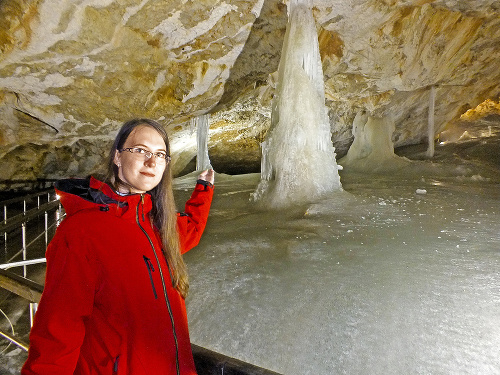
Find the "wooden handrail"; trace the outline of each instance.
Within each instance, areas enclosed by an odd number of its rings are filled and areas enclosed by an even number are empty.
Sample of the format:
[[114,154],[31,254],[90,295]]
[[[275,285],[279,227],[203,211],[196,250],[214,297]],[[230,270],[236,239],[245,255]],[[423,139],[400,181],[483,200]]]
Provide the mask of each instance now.
[[38,303],[41,297],[43,290],[43,285],[37,283],[31,280],[25,278],[7,270],[0,269],[0,287],[1,287],[24,298],[32,303]]
[[52,186],[51,188],[47,188],[36,192],[18,197],[13,198],[6,200],[0,202],[0,205],[8,205],[35,197],[36,197],[49,193],[54,193],[54,189]]
[[14,229],[19,228],[22,223],[31,220],[32,218],[42,214],[45,210],[49,211],[54,209],[59,206],[60,202],[59,200],[55,200],[43,204],[38,207],[33,208],[28,211],[24,214],[23,213],[19,214],[10,218],[6,224],[2,222],[0,224],[0,232],[8,232]]
[[213,351],[191,343],[191,345],[196,368],[199,375],[281,375],[277,373],[251,364]]
[[32,191],[40,191],[49,188],[54,185],[54,183],[58,181],[58,179],[47,179],[25,180],[0,179],[0,189],[4,192],[14,193],[14,194]]

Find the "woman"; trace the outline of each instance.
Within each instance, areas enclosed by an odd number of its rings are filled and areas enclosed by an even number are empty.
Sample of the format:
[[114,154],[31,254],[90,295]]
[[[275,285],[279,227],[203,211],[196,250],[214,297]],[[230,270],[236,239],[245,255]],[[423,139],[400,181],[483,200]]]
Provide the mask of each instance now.
[[104,183],[92,178],[88,180],[62,180],[55,187],[67,214],[47,249],[47,267],[45,287],[30,335],[30,351],[21,374],[134,374],[196,374],[190,343],[184,299],[188,291],[187,271],[181,254],[197,245],[205,226],[213,194],[214,171],[210,170],[202,173],[183,214],[176,214],[173,197],[168,138],[163,128],[156,122],[146,119],[137,119],[125,123],[117,135],[109,157],[110,182]]

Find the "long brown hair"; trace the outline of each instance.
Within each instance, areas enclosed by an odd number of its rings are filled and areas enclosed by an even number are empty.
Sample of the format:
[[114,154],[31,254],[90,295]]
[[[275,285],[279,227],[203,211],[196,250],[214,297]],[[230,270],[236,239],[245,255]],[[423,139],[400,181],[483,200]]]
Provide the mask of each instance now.
[[[184,299],[187,296],[189,285],[187,269],[181,254],[180,243],[177,228],[177,217],[172,185],[172,173],[169,163],[165,169],[163,176],[159,184],[149,192],[152,198],[153,207],[151,212],[153,224],[159,231],[162,241],[162,251],[167,261],[173,285]],[[141,118],[128,121],[123,124],[116,137],[110,152],[108,162],[108,180],[115,189],[119,186],[120,182],[118,175],[118,168],[114,161],[116,151],[122,148],[128,137],[135,128],[139,126],[149,126],[155,129],[163,139],[165,143],[167,154],[170,154],[170,149],[168,137],[166,132],[162,126],[154,120]]]

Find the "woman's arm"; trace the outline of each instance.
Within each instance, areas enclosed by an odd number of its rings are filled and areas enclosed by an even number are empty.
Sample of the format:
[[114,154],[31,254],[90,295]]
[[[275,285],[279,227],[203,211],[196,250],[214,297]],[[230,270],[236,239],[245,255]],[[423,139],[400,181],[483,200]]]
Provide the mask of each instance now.
[[191,249],[199,243],[202,234],[205,228],[213,196],[214,170],[207,170],[200,174],[196,185],[191,197],[186,203],[185,208],[185,212],[178,215],[177,221],[181,245],[182,254]]
[[67,232],[63,221],[46,252],[47,262],[46,280],[43,293],[35,316],[34,323],[30,335],[30,345],[28,358],[22,370],[23,375],[41,374],[60,375],[73,374],[80,354],[80,349],[85,333],[84,318],[92,313],[96,284],[96,268],[85,252],[83,236],[79,238]]

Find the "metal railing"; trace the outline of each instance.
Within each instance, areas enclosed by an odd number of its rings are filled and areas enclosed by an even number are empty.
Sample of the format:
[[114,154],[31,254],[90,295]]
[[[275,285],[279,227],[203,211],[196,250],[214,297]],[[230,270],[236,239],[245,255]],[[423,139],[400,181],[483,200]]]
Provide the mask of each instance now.
[[[0,232],[4,242],[5,254],[4,263],[0,265],[0,271],[5,272],[5,270],[12,268],[22,267],[23,277],[27,278],[27,266],[46,262],[46,258],[28,259],[28,249],[44,237],[44,244],[43,249],[45,249],[49,240],[49,231],[60,222],[62,215],[62,211],[60,203],[52,188],[33,193],[0,202],[0,207],[3,207],[3,219],[0,224]],[[12,273],[4,274],[3,272],[0,276],[0,287],[20,295],[20,288],[13,288],[19,280],[13,282],[13,277],[21,277]],[[44,216],[44,228],[40,233],[36,233],[34,238],[27,242],[27,226],[33,223],[37,224],[42,215]],[[21,292],[21,296],[29,301],[30,325],[32,325],[35,313],[38,305],[36,298],[29,298]],[[0,331],[0,335],[21,347],[24,345],[21,341]],[[14,235],[18,241],[20,234],[21,242],[20,249],[15,247],[20,245],[18,243],[12,246],[8,239],[8,237]],[[49,212],[57,212],[56,220],[49,226]],[[23,260],[17,261],[13,261],[20,257],[21,255]],[[10,321],[7,315],[1,310],[2,314]]]
[[[8,221],[13,225],[17,222],[22,221],[28,215],[32,215],[36,212],[43,208],[44,204],[41,198],[42,196],[46,197],[45,201],[45,205],[51,202],[51,195],[54,196],[54,188],[49,188],[38,192],[2,201],[0,204],[3,208],[3,220],[2,224],[4,228],[9,228]],[[19,202],[23,202],[23,209],[21,213],[17,214],[13,217],[9,217],[8,212],[8,207]],[[36,198],[37,204],[33,209],[29,210],[28,207],[28,202],[33,200],[33,198]],[[54,199],[52,202],[56,200]]]
[[[0,226],[0,231],[3,235],[5,251],[7,255],[8,239],[8,234],[20,228],[21,230],[21,240],[22,244],[21,249],[15,252],[4,264],[0,264],[0,269],[4,269],[21,266],[23,267],[23,274],[26,278],[26,266],[29,265],[43,262],[44,258],[32,260],[27,260],[27,249],[36,242],[43,236],[45,240],[45,247],[47,246],[49,239],[48,233],[53,227],[57,225],[63,215],[60,203],[52,188],[31,194],[3,201],[0,204],[3,208],[3,220]],[[27,224],[32,220],[39,217],[43,211],[44,217],[44,230],[27,244]],[[18,213],[11,217],[8,214],[8,208],[13,205],[22,202],[22,210],[17,209]],[[58,215],[54,223],[49,226],[48,213],[57,209]],[[35,207],[28,209],[28,203],[36,199],[36,203]],[[23,262],[11,262],[22,254]],[[41,197],[46,197],[44,202],[42,202]]]

